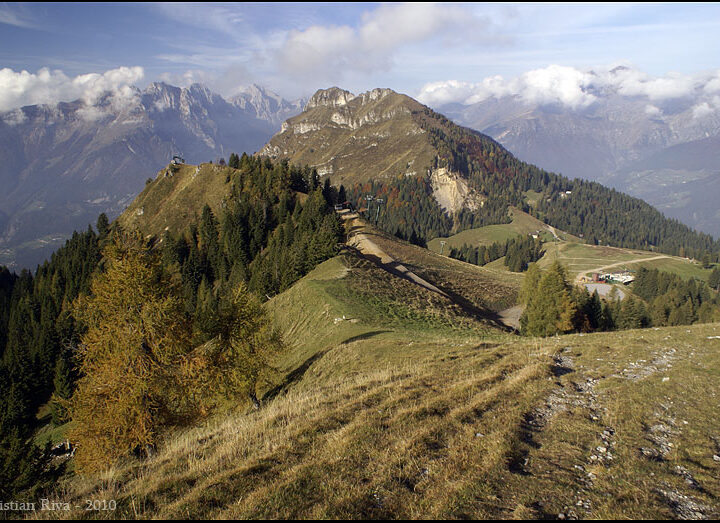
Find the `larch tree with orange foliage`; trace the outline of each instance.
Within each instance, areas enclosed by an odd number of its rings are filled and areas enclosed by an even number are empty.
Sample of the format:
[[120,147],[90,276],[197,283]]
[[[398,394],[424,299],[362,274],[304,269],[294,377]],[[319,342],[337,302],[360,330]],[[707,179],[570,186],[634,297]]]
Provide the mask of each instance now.
[[120,232],[104,252],[105,270],[92,281],[90,296],[77,299],[74,316],[87,329],[80,345],[81,377],[70,404],[74,426],[69,438],[77,445],[76,462],[79,470],[85,472],[98,471],[122,456],[133,454],[147,454],[158,442],[163,429],[192,414],[192,406],[185,398],[181,363],[192,348],[190,326],[176,283],[165,274],[158,254],[148,247],[140,235]]

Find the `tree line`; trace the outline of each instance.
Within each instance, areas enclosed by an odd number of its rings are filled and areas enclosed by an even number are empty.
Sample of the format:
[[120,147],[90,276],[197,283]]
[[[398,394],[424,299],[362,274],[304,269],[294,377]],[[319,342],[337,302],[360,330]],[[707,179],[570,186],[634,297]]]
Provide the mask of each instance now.
[[476,247],[465,244],[460,248],[451,248],[449,253],[450,257],[481,266],[501,258],[505,256],[504,265],[514,272],[524,272],[530,263],[537,261],[543,256],[544,251],[542,245],[542,241],[529,235],[511,238],[504,242],[495,242],[488,246],[482,245]]
[[532,336],[547,336],[572,332],[588,332],[682,325],[720,321],[720,295],[706,283],[693,279],[684,279],[677,275],[653,269],[640,268],[631,289],[633,293],[622,299],[613,290],[606,299],[601,299],[596,290],[591,295],[586,288],[572,285],[568,280],[566,270],[558,261],[545,270],[540,269],[535,263],[531,263],[525,276],[521,293],[521,301],[525,308],[520,321],[522,334]]

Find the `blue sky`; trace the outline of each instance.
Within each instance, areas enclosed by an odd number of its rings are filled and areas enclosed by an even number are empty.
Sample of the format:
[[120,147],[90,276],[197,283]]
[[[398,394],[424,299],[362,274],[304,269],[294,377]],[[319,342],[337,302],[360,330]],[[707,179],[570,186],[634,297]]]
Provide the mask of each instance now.
[[[356,92],[376,87],[387,87],[416,96],[429,84],[439,85],[451,81],[475,84],[497,75],[507,79],[554,65],[583,71],[626,63],[650,78],[661,78],[670,74],[695,75],[720,69],[720,4],[270,4],[0,4],[0,110],[19,104],[75,96],[81,89],[101,78],[101,86],[130,83],[143,87],[153,80],[164,80],[180,86],[199,80],[225,96],[250,83],[259,83],[289,98],[307,95],[322,87],[338,85]],[[44,68],[49,70],[42,79],[37,74]]]

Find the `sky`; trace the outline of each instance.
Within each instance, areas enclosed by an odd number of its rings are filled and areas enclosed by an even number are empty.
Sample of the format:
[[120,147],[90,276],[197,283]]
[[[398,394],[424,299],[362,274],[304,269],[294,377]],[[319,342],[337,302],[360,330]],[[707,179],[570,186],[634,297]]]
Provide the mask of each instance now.
[[700,87],[707,96],[702,100],[711,110],[720,107],[720,4],[653,4],[649,3],[595,4],[542,3],[404,4],[335,3],[311,4],[226,3],[222,4],[0,3],[0,111],[27,105],[84,98],[90,104],[103,90],[121,90],[159,80],[183,87],[197,81],[228,97],[254,82],[290,99],[309,95],[318,89],[336,85],[357,93],[377,87],[389,87],[432,104],[454,101],[465,103],[496,93],[519,92],[541,98],[551,90],[558,99],[577,105],[587,103],[588,72],[609,71],[618,65],[630,66],[634,75],[621,81],[628,92],[639,89],[651,99],[659,93],[672,97]]

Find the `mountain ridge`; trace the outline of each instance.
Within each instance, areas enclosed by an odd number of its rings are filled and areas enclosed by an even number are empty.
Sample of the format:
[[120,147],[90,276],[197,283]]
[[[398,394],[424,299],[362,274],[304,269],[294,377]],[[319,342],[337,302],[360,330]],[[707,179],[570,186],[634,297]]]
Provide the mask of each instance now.
[[[712,177],[720,168],[709,148],[704,154],[701,150],[703,142],[720,137],[720,118],[717,113],[699,114],[696,107],[683,100],[668,101],[658,107],[645,97],[622,96],[616,92],[597,92],[594,102],[586,107],[575,108],[556,103],[529,102],[517,96],[491,97],[482,101],[465,105],[460,103],[441,104],[436,107],[458,123],[491,135],[520,158],[548,170],[603,183],[647,201],[669,216],[717,237],[720,233],[720,217],[713,206],[708,204],[708,193],[720,199],[720,189]],[[643,164],[657,162],[657,158],[676,156],[682,148],[693,149],[695,154],[684,154],[673,160],[671,165],[644,168]],[[713,167],[698,168],[697,162]],[[695,181],[693,189],[683,185]],[[684,198],[675,198],[676,193],[682,193]]]
[[[709,236],[696,233],[678,222],[664,218],[661,213],[644,202],[598,184],[556,175],[519,160],[496,140],[478,131],[458,125],[408,96],[389,90],[373,90],[357,95],[334,87],[317,91],[302,113],[286,121],[280,130],[257,154],[315,167],[320,176],[329,176],[335,185],[350,185],[353,204],[362,205],[362,198],[372,190],[386,202],[384,209],[389,216],[385,225],[405,239],[414,237],[426,240],[468,228],[506,222],[510,204],[532,213],[547,223],[590,241],[626,247],[666,250],[673,253],[713,251],[719,247]],[[434,215],[421,224],[417,221],[416,200],[430,197],[424,205]],[[537,206],[531,209],[526,200],[525,191],[543,192]],[[412,206],[411,217],[401,209],[406,205]],[[449,216],[451,223],[442,223]]]

